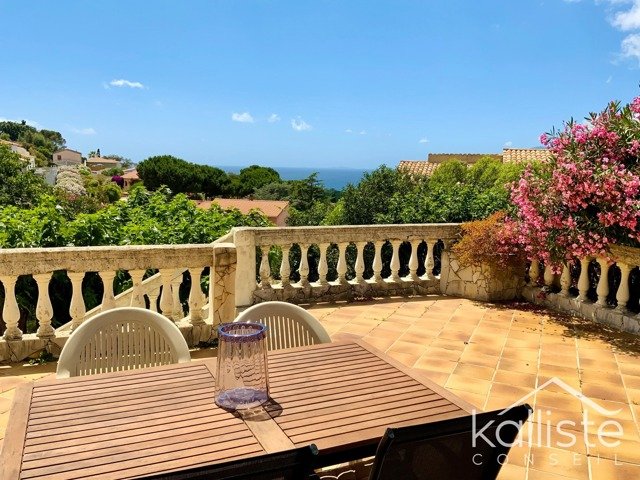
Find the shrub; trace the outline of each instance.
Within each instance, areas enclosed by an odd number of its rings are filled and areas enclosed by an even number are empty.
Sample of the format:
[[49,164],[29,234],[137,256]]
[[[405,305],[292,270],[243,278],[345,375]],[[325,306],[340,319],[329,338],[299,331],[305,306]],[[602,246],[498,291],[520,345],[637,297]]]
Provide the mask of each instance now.
[[601,113],[591,113],[584,124],[568,121],[562,130],[541,135],[541,141],[548,149],[550,156],[548,161],[529,166],[522,177],[512,188],[511,199],[517,209],[513,223],[509,228],[517,229],[517,240],[523,245],[530,259],[541,259],[558,272],[563,261],[590,256],[608,256],[608,244],[617,243],[640,246],[640,231],[638,224],[640,213],[640,173],[638,161],[640,150],[640,96],[622,108],[618,102],[611,102]]

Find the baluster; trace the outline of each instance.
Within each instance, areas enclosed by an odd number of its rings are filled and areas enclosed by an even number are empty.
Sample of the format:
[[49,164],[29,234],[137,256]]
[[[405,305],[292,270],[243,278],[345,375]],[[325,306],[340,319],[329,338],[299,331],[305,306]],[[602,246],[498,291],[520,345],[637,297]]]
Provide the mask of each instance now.
[[327,263],[327,250],[330,244],[326,243],[322,243],[318,245],[320,250],[320,256],[318,265],[318,269],[319,279],[318,281],[320,285],[327,285],[328,264]]
[[422,243],[419,239],[410,241],[411,247],[411,254],[409,262],[409,276],[412,281],[418,281],[419,279],[417,272],[419,264],[418,259],[418,246]]
[[299,267],[300,281],[300,286],[305,287],[309,285],[308,279],[309,271],[308,257],[307,253],[309,246],[308,244],[299,244],[301,253],[300,263]]
[[399,250],[400,246],[403,242],[400,240],[392,240],[391,243],[393,248],[393,252],[391,262],[391,277],[394,282],[399,282],[400,280],[399,272],[400,268]]
[[378,283],[383,281],[382,274],[382,248],[385,242],[383,241],[375,241],[374,244],[375,251],[374,254],[374,258],[372,267],[373,271],[373,277],[375,282]]
[[621,273],[621,277],[620,284],[616,293],[617,305],[616,310],[624,313],[628,313],[627,307],[627,303],[630,297],[629,284],[629,276],[631,271],[631,267],[625,263],[618,262],[617,264],[619,268]]
[[53,310],[49,294],[49,284],[51,277],[51,273],[32,275],[37,284],[38,290],[38,298],[36,308],[36,315],[38,322],[37,336],[40,338],[50,338],[55,337],[55,331],[51,325],[53,314]]
[[357,255],[355,265],[354,267],[356,276],[354,281],[359,284],[365,283],[365,280],[363,276],[365,268],[364,259],[364,249],[368,242],[357,242],[355,243],[357,250]]
[[106,311],[115,308],[116,304],[113,287],[116,274],[114,271],[107,271],[98,273],[103,283],[103,293],[102,302],[100,307],[100,311]]
[[150,306],[150,310],[154,312],[158,312],[158,298],[160,293],[160,289],[155,289],[152,291],[150,291],[147,295],[149,299]]
[[0,281],[3,284],[5,292],[5,298],[2,312],[4,321],[6,328],[3,338],[8,341],[13,340],[20,340],[22,337],[22,332],[18,327],[20,316],[19,310],[15,294],[15,285],[17,278],[9,276],[0,276]]
[[262,289],[271,288],[271,271],[269,261],[269,252],[270,246],[264,244],[261,248],[262,254],[261,261],[259,269],[260,279],[260,285]]
[[160,299],[160,309],[162,314],[168,318],[171,316],[173,308],[173,299],[171,281],[173,274],[173,270],[169,269],[161,269],[160,271],[162,283],[162,289]]
[[280,268],[281,285],[284,287],[290,285],[290,278],[291,270],[289,257],[290,253],[291,244],[287,244],[282,246],[282,260]]
[[130,302],[131,307],[145,308],[144,295],[142,287],[142,280],[146,270],[130,270],[129,272],[132,282],[132,290]]
[[607,299],[609,292],[608,274],[610,266],[608,260],[602,257],[598,257],[597,261],[600,267],[600,276],[597,287],[596,292],[598,296],[597,305],[605,307],[607,306]]
[[529,286],[536,286],[540,275],[540,264],[539,260],[535,259],[534,258],[531,262],[529,270]]
[[191,268],[189,271],[191,278],[191,285],[189,297],[189,305],[190,321],[191,325],[200,325],[205,323],[202,314],[203,301],[204,299],[201,286],[200,287],[201,272],[201,268]]
[[587,257],[580,260],[581,270],[578,282],[578,286],[579,294],[577,298],[578,301],[587,302],[589,301],[587,296],[589,288],[589,278],[588,271],[590,262],[590,258]]
[[434,247],[438,240],[431,239],[427,239],[426,242],[427,249],[424,266],[425,266],[425,273],[423,278],[426,280],[431,280],[434,278],[433,274],[433,270],[435,266],[434,255]]
[[72,294],[69,312],[72,320],[71,329],[73,330],[79,326],[83,321],[86,313],[86,309],[82,293],[82,284],[85,274],[84,272],[66,272],[72,284]]
[[336,269],[338,274],[337,283],[342,285],[346,283],[346,278],[347,266],[345,254],[348,243],[342,242],[338,244],[339,256]]
[[547,264],[545,264],[543,277],[545,286],[551,288],[553,285],[553,281],[554,283],[555,276],[552,270],[551,265]]
[[569,289],[571,285],[571,278],[570,269],[568,263],[564,261],[562,273],[560,278],[561,290],[560,295],[565,296],[569,296]]
[[174,321],[180,320],[184,317],[184,313],[182,305],[180,298],[180,287],[182,283],[183,279],[182,273],[175,272],[178,273],[172,279],[171,283],[173,299],[173,307],[171,317]]

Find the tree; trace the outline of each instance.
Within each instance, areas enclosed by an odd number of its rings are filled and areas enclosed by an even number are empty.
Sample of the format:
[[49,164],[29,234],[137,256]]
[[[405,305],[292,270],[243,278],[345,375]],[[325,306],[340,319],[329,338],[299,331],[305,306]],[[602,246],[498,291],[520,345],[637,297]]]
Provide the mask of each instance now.
[[119,155],[111,154],[107,154],[109,155],[104,155],[103,159],[104,158],[106,158],[116,160],[121,163],[121,169],[128,169],[135,165],[134,164],[132,160],[128,158]]
[[252,165],[240,170],[239,174],[231,177],[230,194],[239,197],[244,197],[253,194],[255,191],[268,184],[282,181],[278,172],[272,168],[256,165]]
[[229,179],[227,174],[219,168],[191,163],[169,155],[149,157],[137,165],[138,174],[148,189],[156,190],[163,185],[167,186],[173,193],[185,193],[194,194],[203,193],[208,197],[218,196],[229,189]]
[[360,182],[355,186],[350,184],[345,189],[342,196],[344,206],[342,214],[344,223],[356,225],[377,223],[380,216],[388,213],[393,196],[397,192],[405,192],[410,183],[408,177],[401,173],[384,165],[371,172],[365,173]]
[[6,145],[0,144],[0,187],[0,205],[11,205],[23,208],[28,208],[37,204],[41,196],[50,192],[51,188],[46,183],[43,178],[35,174],[26,168],[26,165],[19,155],[11,151]]

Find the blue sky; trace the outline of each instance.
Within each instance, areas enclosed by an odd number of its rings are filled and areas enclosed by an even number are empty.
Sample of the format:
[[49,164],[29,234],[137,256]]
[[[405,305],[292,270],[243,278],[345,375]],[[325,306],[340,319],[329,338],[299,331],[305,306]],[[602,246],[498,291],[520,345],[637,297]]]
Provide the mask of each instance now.
[[61,131],[69,146],[85,153],[96,148],[140,161],[153,154],[172,154],[190,161],[211,164],[373,168],[384,163],[394,166],[400,159],[422,159],[430,152],[499,152],[504,146],[537,147],[540,133],[603,107],[611,98],[627,102],[640,93],[640,0],[448,1],[161,1],[59,1],[0,0],[2,66],[0,76],[0,119],[26,119],[42,127]]

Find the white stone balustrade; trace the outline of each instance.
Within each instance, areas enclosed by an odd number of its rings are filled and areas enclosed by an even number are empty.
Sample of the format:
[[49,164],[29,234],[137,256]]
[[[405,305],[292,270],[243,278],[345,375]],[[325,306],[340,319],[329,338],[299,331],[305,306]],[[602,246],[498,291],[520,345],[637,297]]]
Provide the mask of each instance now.
[[[438,293],[439,280],[433,273],[435,264],[434,249],[439,240],[453,240],[459,233],[459,224],[420,224],[416,225],[382,225],[315,227],[259,228],[245,227],[234,229],[234,242],[238,259],[236,283],[236,307],[241,308],[266,300],[282,300],[297,303],[308,301],[327,301],[360,297],[425,293]],[[319,250],[317,265],[310,266],[308,254],[312,245]],[[279,266],[273,263],[277,257],[273,246],[282,250],[282,259]],[[392,252],[391,258],[383,259],[383,248],[385,244],[389,245]],[[410,246],[410,252],[407,258],[401,258],[400,251]],[[271,268],[279,269],[280,280],[273,279]],[[299,276],[299,282],[292,284],[289,278],[296,272]],[[300,255],[291,253],[294,244],[300,248]],[[256,251],[261,252],[260,260],[256,269]],[[386,276],[382,275],[385,262],[387,267]],[[295,272],[292,265],[297,265]]]
[[[218,324],[231,321],[240,309],[264,300],[282,300],[297,303],[307,303],[402,295],[449,294],[483,300],[482,285],[492,280],[472,267],[466,275],[448,246],[459,236],[459,224],[419,224],[415,225],[368,225],[364,226],[237,228],[212,244],[196,245],[135,246],[0,250],[0,278],[5,294],[2,309],[3,335],[0,341],[0,360],[19,360],[30,354],[53,345],[60,347],[74,328],[97,313],[121,306],[134,305],[158,311],[176,322],[191,345],[211,339]],[[529,283],[523,288],[524,271],[517,273],[515,287],[505,285],[504,299],[516,298],[521,292],[529,300],[569,311],[640,334],[640,318],[636,313],[637,292],[631,291],[640,257],[625,250],[612,255],[613,265],[607,258],[577,259],[564,265],[559,276],[537,261],[531,262],[528,273]],[[37,323],[34,333],[25,333],[16,296],[16,284],[23,275],[34,279],[38,294],[33,307]],[[68,311],[71,322],[55,329],[54,312],[49,292],[57,284],[52,282],[52,272],[65,271],[71,286]],[[89,281],[91,271],[99,276],[104,286],[101,304],[88,311],[83,298],[83,284]],[[115,296],[114,283],[118,271],[128,271],[132,282],[130,289]],[[203,271],[210,268],[209,292],[204,293],[200,285]],[[609,278],[618,278],[622,278],[611,292]],[[573,268],[580,264],[580,277],[572,278]],[[589,270],[592,260],[599,265],[592,273],[590,280]],[[182,282],[190,277],[190,290],[186,292]],[[588,295],[595,290],[598,302],[590,301]],[[439,263],[440,275],[434,275],[434,267]],[[541,280],[546,288],[541,296],[539,287]],[[187,297],[180,297],[181,286]]]
[[[554,276],[549,268],[544,268],[543,274],[546,291],[541,296],[538,284],[540,273],[540,261],[532,261],[529,270],[529,283],[523,290],[523,295],[527,300],[566,312],[576,314],[633,333],[640,333],[640,315],[635,313],[640,305],[636,304],[629,308],[632,296],[637,303],[637,290],[634,298],[631,293],[632,272],[640,266],[640,249],[613,245],[611,249],[611,258],[600,257],[579,259],[580,272],[577,278],[572,278],[569,264],[564,264],[560,280],[560,291],[554,290]],[[615,291],[611,291],[611,272],[615,267],[620,273],[620,282],[614,284]],[[577,295],[572,295],[571,287],[576,279]],[[598,299],[594,302],[589,297],[589,293],[594,291]],[[589,270],[596,262],[599,268]],[[616,304],[611,304],[614,297]]]
[[[160,311],[180,324],[181,329],[203,324],[207,314],[205,309],[206,299],[200,287],[200,276],[204,268],[213,266],[214,256],[214,245],[121,246],[107,247],[80,247],[17,249],[0,249],[0,280],[6,293],[2,307],[3,334],[0,343],[0,360],[10,359],[19,360],[36,351],[53,344],[60,346],[74,328],[78,327],[84,320],[100,312],[121,306],[149,307],[157,311],[157,301],[160,295]],[[37,326],[35,333],[26,333],[20,330],[20,317],[15,288],[17,279],[24,276],[32,277],[38,288],[34,308]],[[51,282],[53,271],[65,271],[71,285],[71,294],[68,305],[68,310],[71,321],[57,329],[53,328],[54,313],[49,291],[57,286]],[[96,272],[103,283],[102,303],[88,312],[83,295],[83,284],[88,272]],[[183,272],[188,269],[192,280],[188,302],[190,313],[185,321],[179,296],[179,288],[183,281]],[[114,295],[114,281],[118,270],[128,271],[132,281],[132,288],[118,295]],[[151,269],[159,269],[159,273],[144,279],[145,272]],[[209,338],[211,329],[201,332]],[[204,339],[190,338],[195,343]]]

